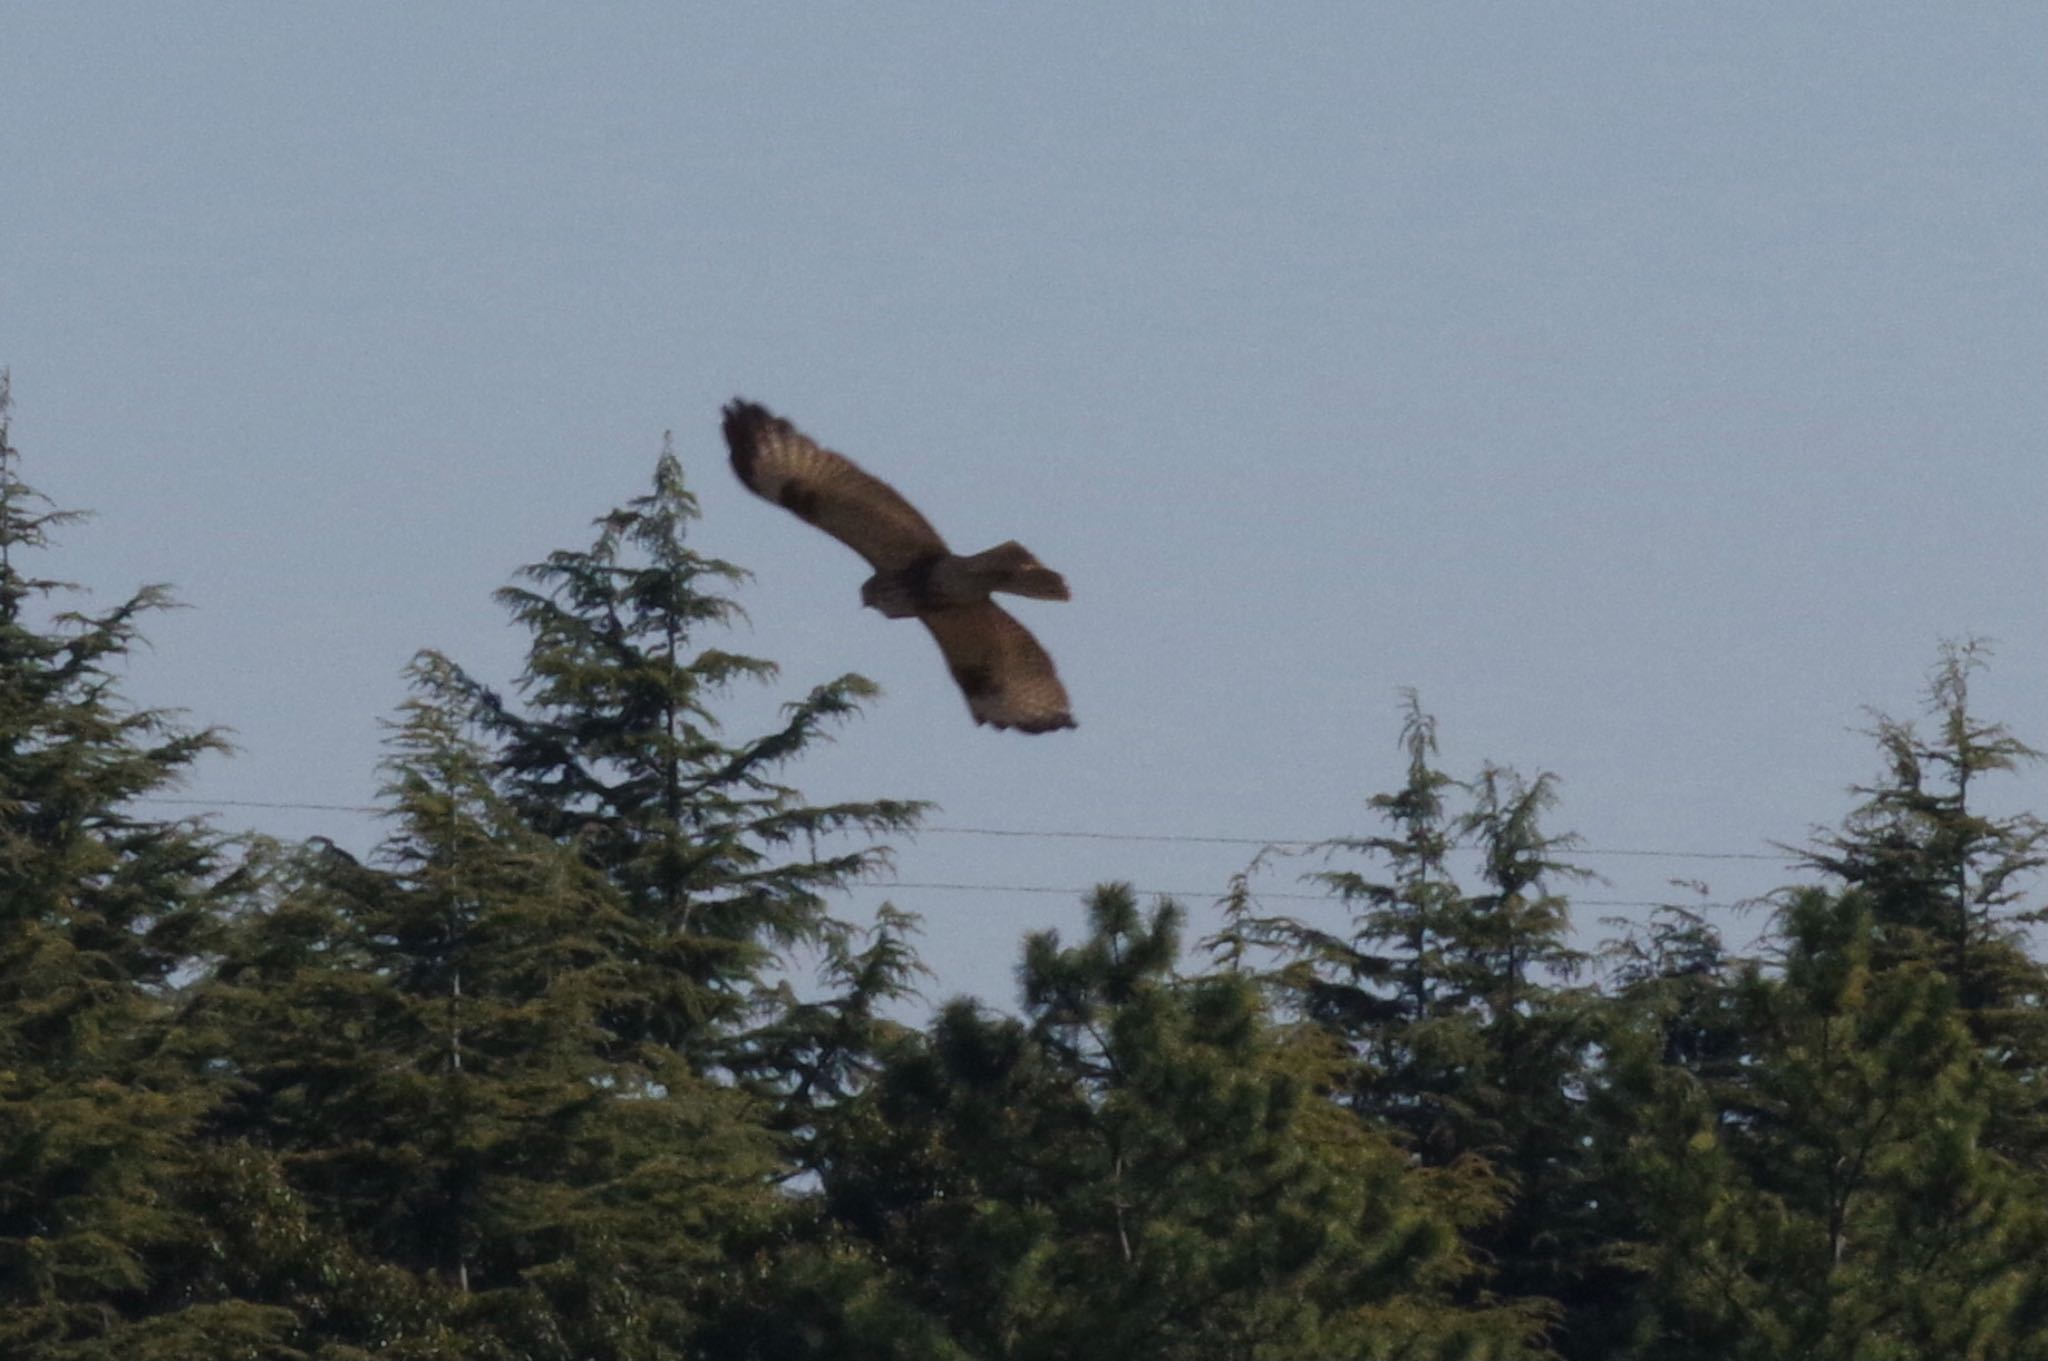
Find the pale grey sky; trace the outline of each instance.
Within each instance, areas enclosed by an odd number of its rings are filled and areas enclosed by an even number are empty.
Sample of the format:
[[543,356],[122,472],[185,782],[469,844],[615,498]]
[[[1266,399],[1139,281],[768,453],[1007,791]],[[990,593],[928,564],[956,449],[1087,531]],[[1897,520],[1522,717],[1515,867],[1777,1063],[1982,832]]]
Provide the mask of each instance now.
[[[718,641],[783,663],[784,684],[734,705],[746,717],[849,669],[888,693],[797,779],[816,795],[934,798],[940,826],[1291,837],[1364,830],[1362,798],[1399,780],[1397,688],[1418,686],[1461,774],[1487,758],[1563,777],[1558,826],[1598,847],[1758,852],[1846,809],[1845,786],[1876,774],[1859,706],[1907,712],[1943,635],[1999,639],[1982,706],[2048,743],[2046,257],[2048,14],[2039,3],[1978,4],[550,5],[84,3],[0,3],[0,364],[11,365],[28,480],[98,519],[69,532],[54,566],[106,598],[165,579],[192,608],[155,622],[129,692],[235,729],[242,751],[193,783],[199,799],[365,802],[405,659],[425,645],[505,680],[519,650],[488,592],[644,486],[667,428],[705,505],[695,545],[753,568],[750,629]],[[976,730],[922,631],[857,609],[858,559],[742,491],[725,468],[716,412],[736,392],[763,401],[898,484],[960,545],[1019,537],[1071,579],[1075,601],[1017,607],[1061,662],[1082,727],[1042,739]],[[900,875],[919,882],[1220,890],[1249,847],[930,835],[902,847]],[[1063,897],[905,888],[939,984],[1004,1002],[1021,932],[1079,920]],[[1587,856],[1612,881],[1585,898],[1656,899],[1668,878],[1704,878],[1721,901],[1779,882],[1770,864]],[[338,814],[230,809],[221,823],[366,844],[370,824]]]

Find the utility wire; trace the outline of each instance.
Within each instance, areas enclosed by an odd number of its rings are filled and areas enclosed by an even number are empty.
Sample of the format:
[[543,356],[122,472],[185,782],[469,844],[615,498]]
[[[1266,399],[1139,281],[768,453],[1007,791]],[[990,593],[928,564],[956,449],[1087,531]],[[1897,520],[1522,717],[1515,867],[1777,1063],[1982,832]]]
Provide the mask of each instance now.
[[[974,827],[934,826],[914,829],[918,832],[960,835],[1046,839],[1085,839],[1121,842],[1182,843],[1310,848],[1355,838],[1262,838],[1176,834],[1145,834],[1058,830],[1004,829]],[[1746,860],[1788,863],[1790,857],[1760,853],[1569,847],[1568,854],[1713,860]]]
[[[1069,888],[1045,885],[1007,885],[893,880],[867,882],[864,887],[891,889],[1009,893],[1086,898],[1096,891],[1092,888]],[[1681,904],[1659,900],[1636,900],[1569,897],[1571,906],[1652,908],[1670,906],[1683,906],[1690,910],[1740,910],[1749,905],[1738,902],[1690,902]],[[1341,901],[1336,895],[1261,890],[1248,893],[1251,898],[1331,903]],[[1212,890],[1196,891],[1135,888],[1131,892],[1148,897],[1166,897],[1188,900],[1210,899],[1219,896]]]
[[[1267,847],[1315,847],[1325,842],[1298,838],[1269,839],[1182,834],[1146,834],[1063,830],[938,826],[915,829],[924,833],[1026,839],[1077,839],[1129,843],[1182,843]],[[1053,886],[893,880],[868,882],[867,887],[900,890],[1023,894],[1086,898],[1094,889]],[[215,808],[230,807],[379,814],[389,810],[374,806],[310,802],[234,799],[199,800],[164,796],[142,796],[134,802]],[[1574,848],[1572,854],[1681,859],[1766,861],[1790,864],[1790,857],[1738,852],[1697,852],[1670,850]],[[1662,900],[1571,897],[1574,907],[1651,908],[1676,905]],[[1261,899],[1321,902],[1336,901],[1335,894],[1260,890],[1251,896]],[[1146,889],[1133,890],[1147,896],[1202,900],[1217,896],[1213,891]],[[1683,905],[1692,910],[1741,910],[1745,903],[1694,901]]]
[[[908,835],[934,834],[997,838],[1090,840],[1123,843],[1196,844],[1255,847],[1312,848],[1351,838],[1266,838],[1189,834],[1152,834],[1052,829],[1024,829],[939,825],[913,828]],[[376,815],[390,810],[372,805],[244,799],[198,799],[163,796],[142,796],[133,802],[208,808],[252,808],[307,811],[347,812]],[[1769,853],[1664,849],[1570,847],[1570,855],[1702,860],[1748,861],[1793,864],[1796,856]]]
[[238,807],[293,810],[349,812],[368,814],[379,814],[389,810],[377,806],[330,803],[233,799],[217,799],[205,800],[165,796],[137,796],[131,802],[210,808]]

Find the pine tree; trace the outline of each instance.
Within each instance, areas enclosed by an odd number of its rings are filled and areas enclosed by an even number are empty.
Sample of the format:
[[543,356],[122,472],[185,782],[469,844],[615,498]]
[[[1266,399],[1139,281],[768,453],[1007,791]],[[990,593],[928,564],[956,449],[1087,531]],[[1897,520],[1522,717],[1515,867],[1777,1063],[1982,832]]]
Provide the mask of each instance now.
[[[725,1309],[739,1257],[787,1215],[770,1190],[775,1150],[745,1095],[705,1080],[673,1049],[625,1041],[605,1024],[661,985],[656,927],[631,913],[617,888],[570,850],[532,830],[493,786],[487,752],[465,733],[468,698],[445,662],[428,653],[413,668],[415,694],[395,735],[387,793],[398,826],[369,866],[324,846],[294,858],[275,905],[252,919],[217,972],[206,1012],[218,1023],[241,1097],[219,1132],[275,1153],[313,1215],[344,1227],[347,1250],[374,1268],[398,1272],[426,1303],[396,1336],[339,1335],[327,1308],[306,1322],[304,1343],[413,1347],[416,1354],[625,1359],[685,1356],[706,1312]],[[467,1353],[432,1351],[447,1336],[460,1336]]]
[[1256,915],[1249,873],[1239,878],[1226,904],[1229,926],[1207,944],[1218,957],[1242,965],[1249,950],[1277,953],[1279,965],[1272,979],[1307,1018],[1355,1049],[1343,1100],[1359,1113],[1388,1121],[1419,1147],[1446,1145],[1439,1133],[1454,1115],[1456,1072],[1466,1061],[1470,1028],[1464,1000],[1450,983],[1450,950],[1464,901],[1448,861],[1460,835],[1446,795],[1462,786],[1434,764],[1437,747],[1435,719],[1422,710],[1416,691],[1404,692],[1401,745],[1409,759],[1402,788],[1369,797],[1367,805],[1388,828],[1383,834],[1334,838],[1314,849],[1365,857],[1369,868],[1319,871],[1307,876],[1344,902],[1352,913],[1344,934],[1327,932],[1285,915]]
[[[1362,857],[1365,867],[1311,874],[1351,910],[1344,933],[1329,932],[1287,916],[1256,916],[1245,885],[1225,904],[1232,923],[1210,946],[1240,957],[1253,946],[1276,952],[1280,963],[1266,978],[1301,1016],[1319,1026],[1348,1057],[1338,1088],[1343,1103],[1367,1122],[1391,1128],[1428,1167],[1455,1168],[1479,1159],[1513,1191],[1499,1221],[1472,1229],[1472,1242],[1494,1266],[1487,1286],[1508,1296],[1555,1300],[1566,1311],[1559,1336],[1569,1341],[1576,1306],[1598,1310],[1607,1284],[1596,1266],[1585,1153],[1584,1077],[1592,1036],[1590,994],[1566,986],[1584,959],[1569,943],[1568,903],[1552,886],[1585,876],[1565,858],[1576,838],[1548,834],[1541,823],[1557,799],[1553,775],[1528,780],[1489,763],[1471,783],[1458,782],[1435,766],[1436,728],[1413,692],[1406,692],[1401,737],[1408,764],[1402,786],[1367,801],[1385,830],[1318,844],[1323,853]],[[1470,852],[1478,856],[1480,885],[1469,891],[1452,872],[1453,856]]]
[[[1320,842],[1310,850],[1363,857],[1366,868],[1317,871],[1306,877],[1329,890],[1351,911],[1344,935],[1321,930],[1289,916],[1258,916],[1248,879],[1225,902],[1229,925],[1208,946],[1223,957],[1243,960],[1255,949],[1276,953],[1279,964],[1266,977],[1300,1012],[1349,1047],[1355,1063],[1347,1101],[1364,1116],[1391,1122],[1429,1162],[1441,1165],[1470,1152],[1498,1153],[1507,1146],[1514,1105],[1504,1084],[1530,1075],[1519,1050],[1530,1041],[1560,982],[1577,973],[1585,957],[1569,945],[1568,903],[1547,886],[1586,876],[1563,858],[1577,838],[1544,833],[1541,818],[1556,802],[1555,777],[1545,772],[1531,782],[1491,763],[1468,785],[1435,767],[1436,726],[1413,691],[1406,691],[1401,737],[1408,768],[1401,788],[1369,797],[1367,806],[1386,826],[1385,832]],[[1465,848],[1478,852],[1483,888],[1468,893],[1452,871],[1452,856]],[[1454,812],[1446,800],[1452,790],[1467,795],[1468,807]]]
[[651,491],[605,516],[589,549],[557,552],[520,573],[529,585],[503,589],[498,598],[533,637],[518,688],[528,707],[522,712],[473,679],[460,678],[493,739],[498,776],[521,816],[544,835],[574,848],[617,887],[632,915],[664,931],[663,985],[605,1021],[625,1042],[653,1041],[687,1053],[701,1072],[740,1058],[734,1043],[775,999],[766,975],[787,947],[843,941],[847,928],[828,914],[825,897],[884,864],[887,851],[869,844],[820,855],[816,842],[840,834],[868,835],[914,827],[924,805],[900,799],[813,805],[777,776],[875,692],[870,683],[852,674],[816,687],[786,708],[781,727],[732,745],[712,705],[733,682],[772,680],[774,663],[703,645],[699,634],[737,619],[740,608],[717,589],[745,579],[743,570],[688,548],[686,530],[699,511],[672,450],[664,448]]
[[1981,1138],[1994,1103],[1950,979],[1928,966],[1881,967],[1883,940],[1866,894],[1806,889],[1790,897],[1777,922],[1785,950],[1782,976],[1746,967],[1734,986],[1750,1051],[1738,1066],[1709,1079],[1663,1059],[1652,1030],[1615,1034],[1602,1099],[1620,1184],[1633,1184],[1644,1226],[1633,1247],[1617,1249],[1647,1277],[1631,1355],[1664,1359],[1973,1357],[2001,1361],[2048,1356],[2048,1285],[2038,1267],[2048,1243],[2048,1220],[2026,1178]]
[[1971,707],[1970,682],[1989,662],[1989,645],[1975,640],[1944,645],[1923,697],[1932,735],[1912,723],[1877,714],[1872,733],[1888,766],[1885,782],[1856,790],[1863,799],[1838,831],[1823,833],[1805,854],[1805,864],[1862,893],[1872,912],[1876,968],[1926,964],[1942,970],[1955,990],[1959,1009],[1983,1053],[2005,1079],[1993,1141],[2048,1175],[2048,1098],[2040,1078],[2048,1069],[2048,972],[2029,950],[2028,927],[2048,919],[2039,895],[2040,872],[2048,863],[2048,823],[2030,812],[1996,817],[1982,807],[1988,777],[2018,773],[2042,758],[2004,725],[1986,721]]
[[1703,1078],[1727,1077],[1741,1061],[1748,1041],[1733,1005],[1735,982],[1754,961],[1729,954],[1720,932],[1700,913],[1675,904],[1658,908],[1640,928],[1632,928],[1602,948],[1610,969],[1611,990],[1602,1025],[1603,1034],[1617,1027],[1635,1029],[1654,1046],[1662,1062]]
[[[649,967],[637,991],[608,1005],[601,1022],[618,1046],[658,1046],[680,1055],[694,1073],[734,1080],[761,1100],[769,1126],[782,1137],[778,1180],[797,1184],[775,1242],[754,1252],[758,1290],[734,1292],[727,1327],[746,1330],[774,1280],[817,1266],[832,1278],[867,1267],[833,1259],[805,1197],[820,1123],[861,1084],[896,1029],[883,1010],[913,993],[918,967],[910,942],[913,920],[886,908],[867,941],[827,910],[828,896],[888,863],[874,836],[915,827],[926,805],[901,799],[812,804],[783,775],[875,692],[865,679],[847,674],[784,706],[780,726],[737,741],[727,739],[716,705],[733,684],[773,680],[775,664],[707,644],[706,634],[741,617],[739,606],[721,592],[747,574],[689,548],[686,533],[699,512],[671,448],[664,446],[651,491],[602,517],[588,549],[552,553],[498,597],[531,636],[517,707],[458,671],[454,675],[491,740],[495,781],[528,825],[576,854],[609,882],[637,927]],[[790,987],[786,970],[798,948],[823,958],[825,998],[805,1000]],[[843,1297],[829,1308],[861,1309]]]
[[1490,764],[1481,771],[1463,827],[1481,853],[1483,891],[1470,897],[1457,931],[1451,976],[1482,1014],[1483,1058],[1468,1081],[1466,1104],[1472,1115],[1466,1136],[1514,1188],[1508,1214],[1482,1231],[1477,1241],[1494,1263],[1493,1287],[1512,1296],[1555,1300],[1561,1311],[1553,1342],[1568,1356],[1582,1355],[1583,1336],[1598,1330],[1612,1284],[1602,1266],[1588,1152],[1589,1122],[1584,1096],[1597,1007],[1591,992],[1568,985],[1582,967],[1586,956],[1569,944],[1569,903],[1553,886],[1591,876],[1562,857],[1578,844],[1577,836],[1548,834],[1541,819],[1556,804],[1555,778],[1546,772],[1527,782],[1513,772]]
[[[773,732],[733,747],[721,741],[716,701],[733,681],[772,677],[772,664],[704,647],[697,636],[738,611],[709,587],[739,579],[739,570],[689,551],[682,535],[696,508],[666,450],[651,493],[602,518],[591,549],[553,553],[500,597],[533,635],[517,710],[438,654],[422,653],[388,772],[396,831],[369,865],[322,844],[272,858],[268,897],[217,974],[211,1007],[240,1097],[218,1134],[281,1158],[287,1186],[374,1271],[397,1272],[422,1303],[384,1313],[406,1327],[374,1339],[344,1315],[330,1345],[434,1348],[447,1329],[526,1356],[662,1357],[748,1325],[773,1281],[792,1282],[817,1261],[806,1199],[773,1191],[808,1166],[817,1123],[861,1083],[894,1028],[880,1012],[912,984],[911,920],[889,910],[865,945],[825,911],[825,894],[882,862],[876,846],[819,856],[816,839],[911,826],[921,806],[897,801],[815,807],[775,777],[870,691],[856,676],[814,689]],[[793,943],[822,948],[829,996],[803,1001],[770,972]]]
[[919,918],[885,903],[878,911],[876,924],[857,938],[836,931],[827,937],[820,975],[829,991],[822,998],[802,999],[785,979],[764,1001],[766,1020],[746,1035],[730,1060],[734,1070],[763,1079],[777,1109],[775,1128],[786,1137],[787,1179],[811,1177],[819,1170],[817,1146],[821,1129],[838,1107],[862,1090],[880,1067],[883,1056],[912,1032],[907,1025],[888,1014],[888,1009],[918,995],[917,980],[928,974],[911,944]]
[[1702,1198],[1711,1195],[1681,1156],[1670,1155],[1716,1121],[1707,1092],[1735,1085],[1755,1052],[1740,1002],[1743,986],[1761,967],[1755,960],[1731,958],[1717,929],[1698,912],[1669,904],[1604,947],[1611,988],[1599,1009],[1598,1044],[1601,1057],[1588,1079],[1593,1201],[1602,1258],[1616,1274],[1608,1309],[1580,1324],[1581,1356],[1637,1356],[1661,1328],[1650,1245],[1668,1231],[1680,1203],[1699,1215]]
[[[1493,1188],[1481,1175],[1419,1172],[1391,1145],[1315,1094],[1331,1074],[1327,1046],[1311,1031],[1276,1031],[1252,979],[1230,972],[1181,981],[1173,976],[1181,914],[1171,903],[1141,915],[1127,887],[1107,886],[1090,901],[1091,936],[1072,948],[1048,932],[1028,940],[1023,968],[1025,1019],[994,1018],[969,1002],[949,1005],[923,1041],[903,1046],[854,1109],[823,1169],[833,1219],[891,1268],[896,1299],[939,1321],[953,1351],[926,1353],[1021,1357],[1533,1356],[1538,1320],[1521,1309],[1455,1306],[1449,1291],[1473,1271],[1459,1244],[1459,1228],[1490,1210]],[[899,1355],[870,1340],[860,1349],[838,1339],[839,1355]]]
[[146,587],[106,610],[64,610],[53,603],[68,587],[31,569],[53,530],[77,517],[50,505],[22,481],[9,435],[7,382],[0,374],[0,1354],[22,1358],[138,1358],[207,1355],[267,1356],[289,1316],[226,1294],[205,1270],[206,1207],[192,1192],[202,1168],[191,1134],[211,1102],[210,1089],[167,1048],[177,984],[206,942],[224,857],[218,841],[193,824],[138,817],[136,801],[166,792],[201,757],[224,746],[216,733],[184,729],[169,712],[129,708],[115,689],[115,672],[139,642],[142,621],[170,603],[163,588]]

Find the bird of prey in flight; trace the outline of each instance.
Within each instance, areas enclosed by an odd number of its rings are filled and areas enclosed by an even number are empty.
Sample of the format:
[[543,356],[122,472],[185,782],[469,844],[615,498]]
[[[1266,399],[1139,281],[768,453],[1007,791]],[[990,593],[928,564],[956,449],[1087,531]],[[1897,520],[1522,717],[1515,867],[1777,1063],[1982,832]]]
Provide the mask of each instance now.
[[855,549],[875,571],[860,589],[862,602],[890,618],[917,617],[932,633],[976,723],[1037,733],[1076,726],[1067,696],[1049,656],[1027,629],[989,597],[996,590],[1039,599],[1069,600],[1066,582],[1014,540],[974,555],[955,555],[930,523],[898,492],[845,457],[818,445],[788,422],[756,404],[736,399],[723,409],[723,428],[734,470],[745,486]]

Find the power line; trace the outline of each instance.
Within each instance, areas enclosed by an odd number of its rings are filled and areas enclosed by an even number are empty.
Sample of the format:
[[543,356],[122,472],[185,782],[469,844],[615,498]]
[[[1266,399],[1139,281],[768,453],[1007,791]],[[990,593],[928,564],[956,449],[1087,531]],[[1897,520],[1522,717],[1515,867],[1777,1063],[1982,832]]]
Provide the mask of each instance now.
[[[1139,833],[1052,829],[1031,829],[938,825],[913,828],[909,835],[947,835],[1040,840],[1090,840],[1120,843],[1191,844],[1287,848],[1316,848],[1344,838],[1254,837],[1168,833]],[[133,802],[207,808],[255,808],[281,810],[346,812],[374,815],[388,814],[389,809],[373,805],[226,798],[207,800],[166,796],[142,796]],[[1793,864],[1797,856],[1750,852],[1598,847],[1573,847],[1568,853],[1575,856],[1594,856],[1694,860],[1746,861]]]
[[239,799],[226,798],[206,800],[165,796],[138,796],[130,801],[140,803],[217,808],[237,807],[292,810],[349,812],[368,814],[383,814],[390,810],[378,806],[331,803]]
[[[1073,888],[1045,885],[1012,885],[893,880],[867,882],[864,887],[888,889],[1006,893],[1086,898],[1095,892],[1095,888]],[[1572,906],[1653,908],[1680,905],[1690,910],[1742,910],[1749,905],[1741,902],[1689,902],[1683,904],[1658,900],[1603,899],[1572,897],[1568,899]],[[1281,891],[1256,891],[1249,894],[1251,898],[1332,903],[1342,901],[1337,895]],[[1213,890],[1192,891],[1132,887],[1132,892],[1141,896],[1196,900],[1219,897]]]
[[[1325,845],[1325,841],[1296,838],[1268,839],[1187,834],[1152,834],[1066,830],[936,826],[915,829],[919,833],[1027,839],[1067,839],[1133,843],[1182,843],[1243,846],[1305,848]],[[1022,894],[1085,898],[1095,889],[1042,885],[981,884],[957,882],[891,880],[869,882],[866,887],[908,890]],[[168,796],[141,796],[134,802],[212,808],[228,807],[383,814],[390,810],[376,806],[296,801],[237,799],[202,800]],[[1574,848],[1572,854],[1681,859],[1769,861],[1788,864],[1790,858],[1757,853],[1601,848]],[[1571,897],[1574,907],[1652,908],[1675,905],[1662,900]],[[1257,899],[1326,902],[1338,901],[1336,895],[1274,890],[1253,893]],[[1213,890],[1174,890],[1144,888],[1133,891],[1149,896],[1199,900],[1217,897]],[[1746,905],[1739,902],[1687,902],[1686,908],[1705,910],[1739,910]]]
[[[1263,838],[1178,834],[1152,834],[1041,829],[1005,829],[974,827],[936,826],[915,829],[919,833],[929,833],[1036,839],[1082,839],[1120,842],[1175,843],[1312,848],[1328,844],[1333,839]],[[1569,854],[1709,860],[1746,860],[1788,863],[1791,857],[1761,853],[1614,848],[1573,848]]]

